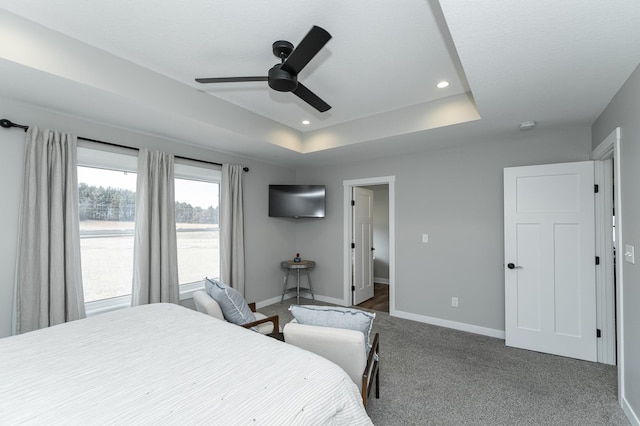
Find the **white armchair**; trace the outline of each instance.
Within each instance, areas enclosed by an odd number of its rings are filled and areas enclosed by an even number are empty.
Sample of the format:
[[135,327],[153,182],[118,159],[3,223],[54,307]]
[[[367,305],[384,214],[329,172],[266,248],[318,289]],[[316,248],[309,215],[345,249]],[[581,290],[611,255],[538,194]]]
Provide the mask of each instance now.
[[[246,328],[257,327],[257,331],[262,334],[279,333],[279,318],[277,315],[269,317],[261,313],[256,311],[255,303],[248,303],[249,307],[256,317],[256,321],[241,325]],[[225,320],[222,310],[216,301],[204,291],[198,290],[193,293],[193,298],[197,311],[207,314],[221,320]]]
[[379,398],[379,332],[373,338],[372,347],[367,357],[365,337],[362,332],[355,330],[321,326],[300,324],[294,320],[284,326],[283,330],[285,342],[317,354],[335,363],[343,369],[360,389],[365,407],[375,376],[376,398]]

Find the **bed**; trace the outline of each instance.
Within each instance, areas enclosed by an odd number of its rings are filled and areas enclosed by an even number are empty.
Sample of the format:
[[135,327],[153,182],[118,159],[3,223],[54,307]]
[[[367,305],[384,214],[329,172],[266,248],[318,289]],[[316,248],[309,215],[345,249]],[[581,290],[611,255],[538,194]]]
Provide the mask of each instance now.
[[372,424],[363,407],[358,388],[340,368],[321,357],[255,332],[173,304],[152,304],[112,312],[20,335],[0,339],[0,424],[209,424],[232,425],[368,425]]

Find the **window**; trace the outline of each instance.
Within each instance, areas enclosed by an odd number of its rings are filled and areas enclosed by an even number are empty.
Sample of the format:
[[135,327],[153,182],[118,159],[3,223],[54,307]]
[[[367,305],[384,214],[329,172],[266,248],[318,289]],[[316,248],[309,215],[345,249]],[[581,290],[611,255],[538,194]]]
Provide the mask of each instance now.
[[137,157],[129,154],[110,152],[82,147],[78,147],[78,178],[81,258],[84,295],[88,313],[116,306],[129,306],[132,280]]
[[181,285],[203,281],[204,276],[213,277],[219,277],[219,197],[220,175],[219,171],[182,164],[175,164],[176,229],[177,233],[178,263],[179,281]]
[[[85,301],[88,315],[129,305],[132,288],[134,231],[135,227],[135,203],[137,156],[78,147],[78,160],[79,208],[82,270]],[[176,226],[177,236],[179,281],[181,288],[181,296],[188,297],[191,292],[200,286],[204,276],[219,277],[219,199],[220,171],[176,162],[175,169]]]
[[132,282],[135,206],[136,174],[120,170],[110,170],[78,166],[80,236],[82,273],[85,302],[89,302],[122,296],[130,295]]

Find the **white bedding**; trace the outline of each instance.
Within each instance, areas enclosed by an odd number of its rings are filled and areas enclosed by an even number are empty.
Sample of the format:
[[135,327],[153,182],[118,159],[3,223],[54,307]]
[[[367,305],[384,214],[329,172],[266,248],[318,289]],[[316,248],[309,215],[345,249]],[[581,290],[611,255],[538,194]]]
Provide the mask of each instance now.
[[357,387],[339,367],[313,354],[243,328],[176,305],[152,304],[109,313],[0,340],[0,424],[205,424],[228,425],[366,425],[371,423],[364,409]]

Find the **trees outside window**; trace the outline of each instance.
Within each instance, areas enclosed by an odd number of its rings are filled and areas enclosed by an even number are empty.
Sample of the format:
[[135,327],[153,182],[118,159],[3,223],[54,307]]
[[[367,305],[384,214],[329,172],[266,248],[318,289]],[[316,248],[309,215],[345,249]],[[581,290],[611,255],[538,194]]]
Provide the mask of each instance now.
[[[102,167],[94,167],[96,161],[86,161],[92,165],[78,165],[80,234],[82,268],[85,302],[90,303],[112,299],[122,304],[127,304],[131,294],[133,263],[133,243],[135,224],[135,205],[136,173],[129,170],[118,169],[111,160]],[[199,282],[206,276],[215,277],[219,276],[219,171],[176,163],[175,191],[179,281],[181,285]],[[118,154],[110,153],[108,159],[117,161]],[[78,155],[80,164],[82,155]]]

